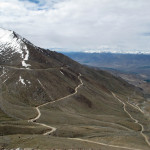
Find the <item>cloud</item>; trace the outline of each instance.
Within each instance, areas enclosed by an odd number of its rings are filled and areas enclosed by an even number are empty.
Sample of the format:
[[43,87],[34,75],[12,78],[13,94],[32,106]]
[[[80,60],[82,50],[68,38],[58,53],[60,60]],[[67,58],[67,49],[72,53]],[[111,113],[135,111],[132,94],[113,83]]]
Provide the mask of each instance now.
[[142,33],[143,36],[150,36],[150,32],[146,32],[148,33]]
[[[149,51],[150,47],[149,36],[146,36],[146,33],[149,33],[150,27],[150,19],[149,21],[150,12],[149,5],[150,7],[150,2],[146,0],[103,0],[47,0],[0,0],[0,26],[4,28],[8,28],[17,32],[28,39],[35,44],[42,47],[48,48],[55,47],[73,49],[77,50],[86,49],[102,49],[104,45],[110,49],[134,50]],[[144,37],[141,33],[145,33]]]
[[25,2],[23,1],[29,1],[29,2],[38,4],[40,1],[38,0],[19,0],[21,1]]

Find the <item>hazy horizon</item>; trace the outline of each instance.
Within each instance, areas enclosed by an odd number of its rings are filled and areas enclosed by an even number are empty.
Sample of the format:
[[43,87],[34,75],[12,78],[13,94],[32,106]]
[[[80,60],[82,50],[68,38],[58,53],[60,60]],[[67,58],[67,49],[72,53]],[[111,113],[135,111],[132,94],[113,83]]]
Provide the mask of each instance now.
[[0,0],[0,27],[11,30],[15,31],[22,36],[23,36],[32,42],[36,45],[45,48],[55,48],[55,49],[59,48],[64,49],[64,51],[70,50],[71,51],[85,51],[125,53],[150,53],[150,25],[149,27],[150,22],[149,18],[150,14],[150,1],[144,0],[126,0],[122,1],[118,0],[87,0],[89,1],[81,0],[37,0]]

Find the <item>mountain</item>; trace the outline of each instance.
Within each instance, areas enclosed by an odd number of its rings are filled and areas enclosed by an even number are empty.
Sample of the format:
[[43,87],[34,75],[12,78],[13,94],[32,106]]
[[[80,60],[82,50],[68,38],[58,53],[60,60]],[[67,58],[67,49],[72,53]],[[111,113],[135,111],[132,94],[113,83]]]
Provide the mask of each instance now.
[[116,76],[118,76],[122,78],[131,84],[132,84],[142,89],[144,92],[146,96],[150,97],[149,95],[150,89],[150,65],[149,67],[150,61],[150,55],[148,54],[129,54],[109,53],[91,53],[73,52],[66,52],[68,53],[63,53],[66,55],[82,64],[99,68],[103,70],[105,70],[111,73]]
[[137,73],[142,73],[147,74],[145,75],[150,76],[150,65],[149,67],[150,61],[150,55],[148,54],[128,54],[110,53],[91,53],[73,52],[65,52],[67,53],[63,53],[66,55],[82,64],[86,65],[91,66],[97,67],[105,69],[112,69],[124,72]]
[[[150,64],[150,55],[148,54],[128,54],[110,53],[91,53],[73,52],[64,52],[64,54],[77,61],[83,64],[96,67],[107,68],[109,69],[110,68],[126,72],[136,72],[134,73],[142,72],[145,68],[145,70],[150,68],[150,66],[147,64]],[[147,70],[147,75],[150,75],[150,71]]]
[[37,47],[31,43],[27,40],[23,38],[19,35],[13,31],[3,30],[5,29],[0,29],[0,52],[0,58],[1,56],[0,63],[3,65],[12,66],[16,66],[21,68],[25,68],[27,69],[32,68],[30,69],[40,68],[57,67],[62,66],[62,64],[61,60],[58,60],[57,57],[60,57],[56,55],[58,54],[53,54],[52,52],[44,50],[44,49]]
[[1,82],[0,91],[0,148],[11,149],[23,148],[44,149],[89,149],[89,148],[106,150],[137,149],[148,150],[150,146],[149,135],[150,128],[149,125],[149,104],[144,98],[141,90],[129,84],[125,81],[99,69],[95,69],[84,66],[74,61],[65,55],[52,51],[43,49],[36,46],[13,31],[9,31],[4,29],[0,29],[0,84]]

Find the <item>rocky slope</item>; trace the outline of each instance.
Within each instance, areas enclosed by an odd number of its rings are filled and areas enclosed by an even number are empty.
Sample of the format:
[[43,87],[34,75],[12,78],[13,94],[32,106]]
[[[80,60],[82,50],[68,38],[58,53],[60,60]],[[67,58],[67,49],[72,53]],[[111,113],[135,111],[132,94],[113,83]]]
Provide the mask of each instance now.
[[[0,29],[0,105],[1,110],[0,113],[0,146],[7,148],[15,148],[19,147],[24,148],[28,147],[38,149],[63,148],[92,148],[112,150],[113,149],[136,149],[149,150],[149,120],[147,115],[144,111],[143,105],[144,99],[140,91],[123,80],[119,78],[117,78],[106,72],[90,68],[83,66],[67,57],[62,54],[37,47],[32,44],[28,41],[12,31]],[[51,129],[50,128],[51,126],[53,131],[50,135],[44,136],[43,134]]]

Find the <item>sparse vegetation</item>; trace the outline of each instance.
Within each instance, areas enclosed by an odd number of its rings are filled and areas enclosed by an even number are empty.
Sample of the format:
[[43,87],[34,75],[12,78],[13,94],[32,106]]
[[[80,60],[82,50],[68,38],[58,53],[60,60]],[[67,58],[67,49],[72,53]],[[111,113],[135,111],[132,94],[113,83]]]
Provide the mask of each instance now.
[[[150,121],[147,115],[143,114],[139,111],[132,107],[127,102],[140,105],[139,106],[142,110],[142,104],[145,100],[143,97],[142,92],[126,82],[122,79],[114,76],[104,71],[83,66],[67,57],[62,54],[42,49],[35,47],[29,43],[26,43],[30,53],[29,62],[32,68],[21,68],[20,57],[11,64],[10,61],[1,62],[0,74],[1,76],[0,117],[0,148],[8,148],[6,149],[21,147],[21,148],[48,149],[58,148],[61,149],[76,149],[80,148],[85,149],[89,148],[107,150],[119,150],[123,147],[146,150],[150,148],[141,134],[141,126],[131,118],[133,117],[144,126],[144,133],[148,138],[150,129],[149,125]],[[49,130],[45,125],[48,125],[56,128],[56,131],[51,133],[51,135],[44,136],[43,134]],[[122,104],[113,96],[112,92],[116,94],[122,101]],[[47,104],[39,108],[40,113],[37,111],[36,106],[40,106],[43,104]],[[29,121],[37,117],[41,112],[41,116],[34,120],[33,122]],[[124,109],[123,103],[125,103],[127,112]],[[82,75],[79,79],[79,72]],[[81,86],[81,80],[82,78],[83,85]],[[59,99],[65,97],[64,99],[60,101]],[[14,56],[16,59],[19,55]],[[67,95],[72,95],[68,97],[66,97]],[[55,102],[53,103],[46,103],[48,102]],[[41,124],[45,124],[42,127]]]

